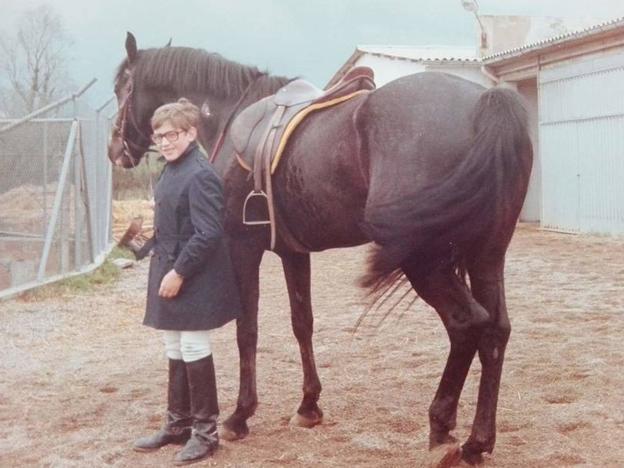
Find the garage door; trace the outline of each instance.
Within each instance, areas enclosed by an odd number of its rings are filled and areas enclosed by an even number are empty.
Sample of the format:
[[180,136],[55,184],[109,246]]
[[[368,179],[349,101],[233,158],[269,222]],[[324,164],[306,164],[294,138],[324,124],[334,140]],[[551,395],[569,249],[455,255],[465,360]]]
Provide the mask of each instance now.
[[609,234],[624,234],[624,52],[617,54],[595,58],[582,58],[570,63],[542,70],[539,77],[539,136],[542,167],[542,225],[546,228],[576,232],[591,232]]

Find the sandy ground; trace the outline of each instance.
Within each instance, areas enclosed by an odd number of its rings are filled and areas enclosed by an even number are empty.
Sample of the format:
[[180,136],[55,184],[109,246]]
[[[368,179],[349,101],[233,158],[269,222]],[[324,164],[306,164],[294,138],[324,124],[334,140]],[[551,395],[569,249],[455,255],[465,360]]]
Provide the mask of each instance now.
[[[297,344],[291,332],[286,291],[278,257],[267,253],[262,266],[258,368],[259,409],[250,421],[251,435],[243,441],[223,443],[215,457],[199,466],[256,467],[292,466],[409,467],[425,465],[428,433],[427,410],[443,368],[448,347],[444,330],[434,311],[419,300],[405,312],[401,307],[378,326],[385,309],[370,314],[355,335],[352,328],[363,309],[362,293],[353,284],[362,269],[366,247],[325,252],[313,255],[313,298],[315,310],[315,348],[323,389],[320,403],[325,413],[325,423],[311,430],[288,427],[288,420],[299,403],[302,381]],[[513,241],[507,262],[507,294],[513,329],[507,353],[498,413],[498,439],[494,454],[485,458],[485,467],[624,466],[624,342],[624,239],[556,234],[521,225]],[[158,333],[141,325],[147,267],[146,260],[123,273],[118,283],[83,295],[35,301],[17,299],[0,303],[0,335],[3,339],[0,366],[0,466],[114,466],[119,467],[170,466],[177,447],[169,447],[148,455],[131,451],[133,439],[158,428],[162,420],[165,395],[166,362]],[[233,411],[239,385],[234,323],[214,333],[214,347],[223,417]],[[475,362],[462,396],[455,434],[463,441],[467,437],[474,412],[479,365]]]

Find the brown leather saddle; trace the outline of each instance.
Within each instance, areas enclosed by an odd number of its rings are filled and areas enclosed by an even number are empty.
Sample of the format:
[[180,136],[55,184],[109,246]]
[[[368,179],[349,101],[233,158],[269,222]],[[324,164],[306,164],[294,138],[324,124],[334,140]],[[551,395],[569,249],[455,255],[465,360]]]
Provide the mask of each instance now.
[[[249,225],[258,225],[271,224],[271,249],[275,248],[275,218],[272,193],[271,177],[278,164],[289,137],[304,118],[311,113],[346,101],[360,94],[369,92],[375,88],[373,70],[367,67],[355,67],[346,74],[342,80],[328,90],[323,91],[303,79],[294,80],[283,87],[275,94],[267,97],[249,106],[233,121],[230,131],[230,136],[239,162],[244,168],[253,173],[254,187],[245,200],[243,208],[243,223]],[[248,220],[248,206],[256,198],[265,199],[267,207],[267,219]]]

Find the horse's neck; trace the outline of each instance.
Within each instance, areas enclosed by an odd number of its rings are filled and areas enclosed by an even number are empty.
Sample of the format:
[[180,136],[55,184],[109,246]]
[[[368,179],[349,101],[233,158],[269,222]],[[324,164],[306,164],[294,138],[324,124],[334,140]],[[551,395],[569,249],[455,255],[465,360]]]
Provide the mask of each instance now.
[[[218,124],[211,129],[200,133],[200,141],[211,156],[212,151],[228,124],[234,116],[250,105],[267,96],[274,94],[290,80],[283,77],[275,77],[267,75],[260,75],[257,79],[251,80],[241,92],[225,97],[219,97],[209,94],[198,92],[194,101],[201,104],[207,103],[211,110],[212,115],[218,118]],[[219,159],[224,159],[223,150],[221,150]],[[229,147],[226,143],[225,147]]]
[[257,80],[254,86],[256,88],[256,92],[253,97],[255,97],[254,102],[263,98],[264,97],[274,94],[282,87],[286,84],[292,79],[284,77],[279,77],[267,75],[261,75]]

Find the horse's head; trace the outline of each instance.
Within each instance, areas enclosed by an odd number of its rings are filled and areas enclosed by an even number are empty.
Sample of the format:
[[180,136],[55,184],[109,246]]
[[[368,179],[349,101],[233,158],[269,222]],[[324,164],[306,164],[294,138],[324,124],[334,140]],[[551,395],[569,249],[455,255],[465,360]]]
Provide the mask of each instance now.
[[136,166],[150,146],[152,130],[149,119],[160,105],[185,97],[198,106],[202,112],[202,118],[198,129],[200,142],[208,151],[212,147],[215,154],[220,147],[216,142],[221,139],[229,121],[239,112],[251,103],[274,92],[289,80],[279,77],[270,77],[256,68],[243,65],[225,59],[218,54],[192,48],[167,46],[160,48],[138,50],[135,37],[128,32],[125,45],[127,56],[120,65],[115,80],[115,92],[118,102],[118,113],[112,129],[108,151],[108,157],[114,164],[127,168]]
[[116,119],[112,127],[110,140],[108,148],[108,156],[113,164],[127,168],[135,167],[151,145],[151,133],[150,118],[156,108],[162,103],[155,94],[149,93],[135,78],[135,70],[141,54],[137,48],[136,38],[128,31],[125,45],[127,56],[120,66],[116,77],[114,90],[118,101],[118,111]]

